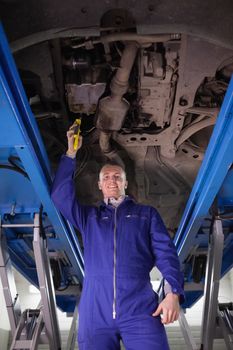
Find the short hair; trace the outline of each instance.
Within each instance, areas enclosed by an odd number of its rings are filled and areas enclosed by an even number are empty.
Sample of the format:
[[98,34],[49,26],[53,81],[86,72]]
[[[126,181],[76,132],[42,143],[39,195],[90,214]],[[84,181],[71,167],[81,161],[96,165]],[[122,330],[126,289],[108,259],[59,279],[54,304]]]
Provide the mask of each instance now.
[[124,167],[118,163],[113,161],[108,161],[110,162],[105,163],[101,168],[99,172],[99,178],[100,180],[100,176],[104,168],[110,166],[114,166],[120,168],[125,177],[126,180],[126,173]]

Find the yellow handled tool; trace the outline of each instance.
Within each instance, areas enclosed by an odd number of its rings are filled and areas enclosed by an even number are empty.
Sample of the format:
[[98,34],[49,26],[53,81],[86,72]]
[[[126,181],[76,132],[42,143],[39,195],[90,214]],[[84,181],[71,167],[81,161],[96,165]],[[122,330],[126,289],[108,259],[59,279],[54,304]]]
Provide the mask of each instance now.
[[74,150],[77,150],[78,146],[78,143],[80,131],[81,122],[81,118],[79,118],[75,120],[76,125],[74,129]]

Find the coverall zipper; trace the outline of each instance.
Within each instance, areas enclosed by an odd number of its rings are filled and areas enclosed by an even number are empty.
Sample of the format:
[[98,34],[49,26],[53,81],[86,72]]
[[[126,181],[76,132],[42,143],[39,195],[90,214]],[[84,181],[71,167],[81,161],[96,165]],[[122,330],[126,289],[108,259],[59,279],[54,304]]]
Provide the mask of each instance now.
[[117,318],[116,317],[116,227],[117,229],[116,220],[117,208],[115,208],[114,219],[114,255],[113,260],[114,264],[113,269],[113,319]]

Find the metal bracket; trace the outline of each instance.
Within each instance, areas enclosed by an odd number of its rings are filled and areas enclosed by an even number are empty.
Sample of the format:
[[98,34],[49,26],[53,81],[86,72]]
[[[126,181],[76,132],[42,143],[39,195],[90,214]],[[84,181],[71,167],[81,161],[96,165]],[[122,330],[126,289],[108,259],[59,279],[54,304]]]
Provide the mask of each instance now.
[[46,332],[49,341],[50,349],[57,350],[61,349],[61,344],[59,328],[56,310],[55,295],[53,283],[51,270],[49,261],[47,248],[45,245],[46,241],[42,239],[40,235],[39,214],[35,214],[34,223],[34,236],[33,243],[34,253],[37,271],[40,290],[42,303],[43,318],[45,325]]
[[198,347],[193,337],[189,326],[186,319],[183,309],[181,309],[180,312],[179,319],[178,319],[181,330],[188,350],[198,350]]
[[14,278],[10,259],[7,247],[6,239],[3,233],[3,229],[1,223],[1,216],[0,219],[0,273],[5,301],[8,315],[12,334],[15,332],[21,315],[21,311],[19,303],[19,300],[17,292]]
[[221,333],[224,339],[226,347],[227,350],[233,350],[233,316],[232,307],[230,311],[229,308],[224,308],[226,309],[222,310],[222,307],[218,307],[217,314],[217,319],[219,327],[220,327]]
[[[17,292],[12,270],[12,268],[7,246],[6,238],[3,233],[4,228],[10,227],[13,228],[20,225],[9,224],[5,225],[0,223],[0,275],[2,282],[5,300],[9,317],[11,330],[13,338],[10,350],[21,349],[28,349],[33,350],[37,349],[38,344],[45,343],[49,343],[50,349],[57,350],[61,350],[61,344],[59,328],[56,311],[55,294],[49,260],[49,256],[45,241],[40,235],[40,229],[39,214],[35,214],[34,220],[34,224],[29,224],[33,229],[34,238],[33,241],[34,254],[40,290],[41,296],[41,308],[34,310],[26,310],[21,314]],[[28,227],[28,224],[24,224]]]
[[77,327],[78,309],[78,301],[77,301],[75,309],[73,314],[73,318],[69,334],[68,338],[67,343],[66,349],[69,350],[74,350],[75,346],[75,344],[77,336]]
[[212,350],[215,333],[218,302],[219,283],[221,276],[221,271],[222,261],[224,242],[224,237],[221,220],[215,220],[213,227],[213,231],[208,251],[208,256],[206,274],[204,296],[204,305],[201,338],[201,350]]
[[[25,349],[36,350],[39,343],[41,343],[41,333],[43,329],[44,325],[43,319],[43,315],[42,311],[38,310],[25,310],[22,314],[19,321],[18,325],[11,344],[10,350],[21,349]],[[44,333],[45,339],[46,344],[48,339]],[[30,319],[28,316],[29,313],[32,313]]]

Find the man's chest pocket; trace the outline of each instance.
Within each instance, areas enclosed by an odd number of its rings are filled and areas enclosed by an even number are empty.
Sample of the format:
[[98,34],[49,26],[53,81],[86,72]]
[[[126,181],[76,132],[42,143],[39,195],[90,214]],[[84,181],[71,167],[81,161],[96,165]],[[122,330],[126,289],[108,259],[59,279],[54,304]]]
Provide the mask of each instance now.
[[124,220],[124,227],[126,241],[127,240],[131,241],[135,239],[137,240],[140,239],[145,239],[145,238],[149,232],[149,219],[147,216],[133,213],[129,213],[125,215]]

